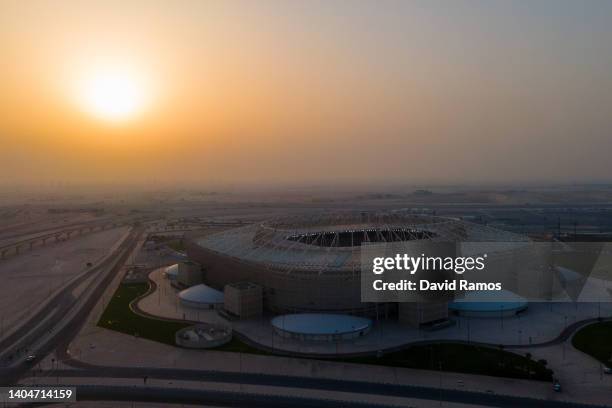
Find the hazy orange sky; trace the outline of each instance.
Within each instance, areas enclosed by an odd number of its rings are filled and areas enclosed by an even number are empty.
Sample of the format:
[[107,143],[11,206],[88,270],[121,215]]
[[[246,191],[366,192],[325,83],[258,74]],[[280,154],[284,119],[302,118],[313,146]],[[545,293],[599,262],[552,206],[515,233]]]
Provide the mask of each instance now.
[[[211,2],[203,1],[1,1],[0,8],[0,183],[41,183],[61,181],[80,183],[250,184],[287,183],[439,183],[612,181],[612,1],[380,1],[277,1]],[[129,71],[145,96],[138,112],[120,122],[98,117],[83,100],[83,82],[108,67]]]

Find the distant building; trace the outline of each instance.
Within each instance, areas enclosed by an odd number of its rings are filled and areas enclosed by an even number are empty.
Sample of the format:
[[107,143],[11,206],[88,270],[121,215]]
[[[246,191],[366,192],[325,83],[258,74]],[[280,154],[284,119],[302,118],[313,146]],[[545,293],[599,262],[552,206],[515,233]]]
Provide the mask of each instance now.
[[423,189],[418,189],[413,192],[413,195],[422,196],[428,196],[433,195],[433,192],[429,190]]

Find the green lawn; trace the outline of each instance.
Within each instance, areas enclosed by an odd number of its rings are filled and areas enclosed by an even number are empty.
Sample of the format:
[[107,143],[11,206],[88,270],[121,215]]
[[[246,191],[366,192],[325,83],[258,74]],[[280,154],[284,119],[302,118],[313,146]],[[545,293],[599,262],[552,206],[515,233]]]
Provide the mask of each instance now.
[[[439,370],[492,376],[550,381],[552,377],[552,371],[546,368],[544,364],[521,355],[494,348],[456,343],[437,343],[439,344],[414,346],[401,351],[386,354],[380,357],[338,358],[334,361],[413,368],[420,369]],[[147,292],[149,288],[149,283],[131,283],[120,285],[99,321],[98,326],[175,346],[175,332],[190,324],[143,317],[133,312],[129,306],[132,301]],[[234,337],[230,342],[216,349],[220,351],[237,352],[255,354],[273,354],[255,348]],[[610,355],[609,347],[606,356]]]
[[189,324],[156,319],[144,317],[137,314],[132,311],[129,306],[132,301],[147,292],[149,288],[149,283],[126,283],[119,286],[98,322],[98,326],[124,333],[141,337],[172,345],[175,345],[175,333],[180,329],[189,326]]
[[572,343],[574,347],[590,355],[601,362],[607,365],[612,365],[612,322],[600,322],[591,324],[579,330],[574,336],[572,340]]
[[551,381],[553,372],[542,363],[525,356],[494,348],[456,343],[436,343],[438,344],[413,346],[401,351],[386,354],[381,357],[362,357],[345,360],[351,362],[422,369],[446,371],[502,377]]

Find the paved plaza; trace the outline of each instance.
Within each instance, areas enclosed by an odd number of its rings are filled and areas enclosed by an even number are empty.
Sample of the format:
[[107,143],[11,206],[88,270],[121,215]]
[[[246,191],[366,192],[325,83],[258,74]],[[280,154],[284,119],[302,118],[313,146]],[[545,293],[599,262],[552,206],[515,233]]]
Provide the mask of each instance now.
[[215,311],[189,308],[183,307],[178,300],[177,291],[163,275],[163,269],[157,269],[151,273],[150,277],[157,285],[157,290],[139,302],[139,307],[147,313],[162,317],[212,323],[221,323],[232,325],[234,329],[257,343],[280,350],[308,353],[338,354],[374,351],[401,346],[413,342],[447,340],[456,340],[513,346],[529,346],[554,340],[568,326],[579,321],[599,316],[612,316],[612,303],[574,303],[570,302],[548,303],[531,303],[527,310],[514,317],[471,318],[455,316],[450,317],[455,322],[452,326],[433,331],[413,328],[401,324],[394,320],[381,320],[374,323],[372,331],[366,336],[353,340],[335,343],[323,342],[307,342],[283,338],[275,334],[268,317],[239,321],[229,322],[221,318]]

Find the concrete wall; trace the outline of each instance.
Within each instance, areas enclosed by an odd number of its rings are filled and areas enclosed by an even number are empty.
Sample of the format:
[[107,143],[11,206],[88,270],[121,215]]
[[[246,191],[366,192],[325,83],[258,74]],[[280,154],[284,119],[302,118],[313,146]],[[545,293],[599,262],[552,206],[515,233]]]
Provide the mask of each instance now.
[[177,282],[181,285],[186,287],[190,287],[198,284],[203,283],[203,275],[202,266],[196,263],[192,262],[180,262],[178,269]]
[[226,285],[224,289],[224,309],[230,313],[242,319],[257,317],[261,316],[263,311],[263,291],[261,286],[251,283],[244,282],[236,285]]
[[186,239],[186,248],[189,258],[201,264],[206,270],[205,283],[220,290],[224,289],[225,285],[243,281],[255,282],[263,287],[264,307],[269,310],[281,313],[296,312],[323,312],[327,311],[353,314],[374,315],[376,305],[361,303],[360,272],[331,273],[327,271],[305,271],[297,269],[287,273],[283,271],[276,271],[263,265],[244,262],[204,248],[198,245],[191,239]]
[[281,337],[304,341],[336,342],[350,340],[362,337],[369,333],[371,329],[371,326],[366,327],[364,330],[333,334],[318,334],[296,333],[283,330],[275,327],[274,329],[276,334]]

